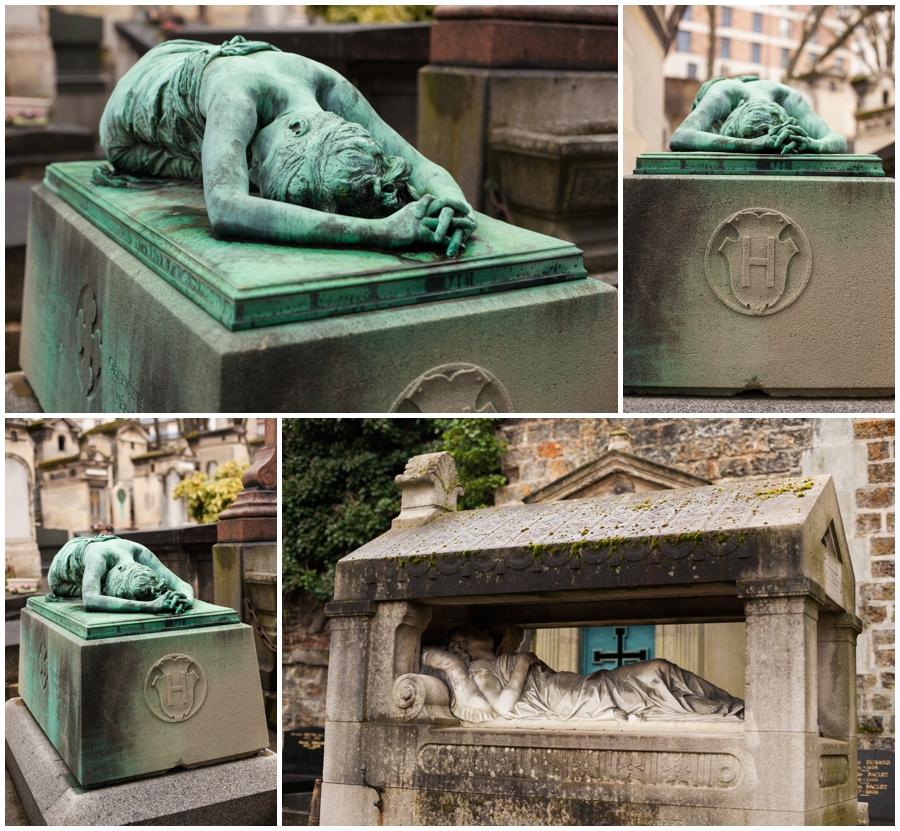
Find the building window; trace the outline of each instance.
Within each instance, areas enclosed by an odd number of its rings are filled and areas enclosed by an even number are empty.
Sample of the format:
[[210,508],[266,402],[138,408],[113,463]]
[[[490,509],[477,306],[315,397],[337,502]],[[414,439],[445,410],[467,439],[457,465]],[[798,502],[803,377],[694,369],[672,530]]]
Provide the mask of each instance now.
[[835,57],[835,68],[839,70],[844,70],[844,60],[840,57]]
[[263,419],[257,419],[257,437],[261,438],[265,438],[265,423]]
[[818,37],[818,31],[816,28],[811,34],[808,41],[809,43],[813,44],[817,43]]
[[780,35],[784,38],[790,38],[792,31],[792,20],[783,17],[780,21]]
[[691,52],[691,33],[689,32],[679,30],[677,33],[676,47],[676,51],[681,52]]
[[782,48],[781,53],[781,64],[782,68],[787,68],[789,64],[790,60],[790,50],[786,48]]
[[697,70],[698,68],[696,64],[692,63],[688,63],[687,68],[687,77],[690,79],[697,79]]
[[98,522],[101,518],[101,499],[100,492],[96,489],[91,489],[89,494],[90,510],[91,519]]
[[720,38],[720,58],[730,58],[730,38]]
[[724,27],[730,27],[732,18],[732,11],[731,7],[721,7],[721,25]]
[[751,62],[756,63],[761,63],[761,45],[757,43],[753,43],[751,46]]
[[889,104],[889,93],[886,89],[882,94],[883,102],[884,106]]
[[691,13],[692,7],[689,5],[685,7],[682,19],[685,20],[691,20]]
[[762,14],[758,13],[753,13],[753,31],[759,33],[763,32],[762,23]]
[[76,469],[70,469],[69,472],[69,477],[74,478],[77,474],[77,473]]
[[58,442],[58,448],[61,452],[65,450],[65,438],[63,435],[59,435],[57,440]]
[[15,443],[16,442],[18,441],[17,431],[11,431],[11,441]]

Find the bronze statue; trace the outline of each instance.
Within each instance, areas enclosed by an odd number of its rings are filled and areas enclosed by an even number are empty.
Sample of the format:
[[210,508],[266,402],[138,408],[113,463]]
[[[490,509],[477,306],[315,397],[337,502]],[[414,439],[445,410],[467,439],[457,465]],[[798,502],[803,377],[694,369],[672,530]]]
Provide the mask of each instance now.
[[[457,256],[476,225],[472,210],[454,179],[443,169],[424,158],[378,116],[356,89],[334,70],[302,56],[284,53],[271,45],[236,37],[219,47],[186,40],[172,40],[153,48],[118,82],[104,112],[100,127],[100,142],[113,168],[97,167],[94,184],[139,187],[147,180],[202,180],[208,213],[214,234],[223,238],[315,245],[346,244],[391,247],[427,242],[444,245],[448,256]],[[258,187],[262,199],[250,194],[250,182]]]
[[181,613],[192,607],[194,600],[193,588],[165,567],[154,554],[142,545],[122,539],[114,535],[102,534],[94,538],[77,537],[67,542],[54,557],[47,575],[52,599],[82,597],[86,611],[112,612]]
[[532,653],[510,652],[495,654],[492,637],[465,624],[451,632],[445,649],[431,647],[423,649],[422,662],[424,670],[441,678],[450,688],[450,711],[462,721],[475,724],[496,720],[600,721],[689,720],[716,721],[723,719],[744,719],[744,702],[696,675],[660,658],[622,666],[612,670],[600,670],[586,676],[568,672],[555,672]]
[[752,76],[743,76],[735,79],[721,78],[711,79],[702,85],[692,105],[692,111],[672,135],[669,148],[673,151],[759,153],[846,153],[846,140],[834,131],[817,115],[799,92],[784,85]]

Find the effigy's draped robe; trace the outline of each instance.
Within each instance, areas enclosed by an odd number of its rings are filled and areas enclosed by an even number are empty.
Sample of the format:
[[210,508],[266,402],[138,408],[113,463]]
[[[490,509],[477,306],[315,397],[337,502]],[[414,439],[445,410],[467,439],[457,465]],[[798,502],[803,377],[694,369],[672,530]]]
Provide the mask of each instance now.
[[[662,659],[655,659],[607,670],[600,670],[586,676],[569,672],[556,672],[542,663],[531,665],[520,700],[504,718],[511,719],[607,720],[614,718],[613,710],[617,709],[649,719],[668,720],[720,720],[724,717],[743,718],[744,702],[696,675]],[[482,660],[474,662],[468,670],[474,680],[480,672],[494,675],[504,687],[508,684],[519,658],[516,653],[500,655],[493,661]],[[501,717],[494,715],[479,715],[469,711],[463,716],[464,720],[479,721]]]

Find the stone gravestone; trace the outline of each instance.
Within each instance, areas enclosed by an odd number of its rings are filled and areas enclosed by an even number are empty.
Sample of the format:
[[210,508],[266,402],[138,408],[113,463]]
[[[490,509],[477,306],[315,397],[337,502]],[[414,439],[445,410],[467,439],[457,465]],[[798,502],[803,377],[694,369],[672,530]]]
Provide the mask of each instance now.
[[[798,149],[787,144],[756,149],[752,143],[774,139],[766,133],[756,139],[738,139],[703,131],[707,126],[692,121],[715,96],[716,82],[708,82],[699,92],[694,110],[672,137],[673,152],[640,155],[633,175],[625,177],[623,227],[624,386],[626,393],[679,393],[729,395],[757,389],[776,396],[799,395],[874,396],[894,394],[894,180],[885,178],[878,156],[843,154],[834,138]],[[804,103],[793,111],[827,137],[827,126]],[[799,95],[787,88],[754,79],[742,79],[744,88],[765,84],[795,103]],[[727,104],[707,117],[725,119]],[[738,80],[716,79],[719,84],[741,85]]]
[[19,679],[20,698],[11,699],[6,706],[7,767],[20,800],[31,824],[131,824],[275,824],[277,757],[270,752],[252,632],[232,610],[198,601],[181,614],[87,610],[81,597],[62,599],[51,597],[31,598],[22,613]]
[[[456,512],[455,468],[448,453],[413,458],[399,479],[404,505],[391,530],[339,561],[334,602],[326,608],[333,625],[321,824],[658,824],[663,825],[856,824],[855,643],[861,622],[853,613],[855,584],[834,486],[829,476],[753,482]],[[480,706],[471,687],[486,690],[497,665],[530,660],[507,652],[515,628],[653,622],[743,621],[747,621],[747,701],[732,700],[724,713],[709,701],[720,695],[684,673],[680,687],[670,681],[681,670],[664,661],[630,665],[653,676],[656,692],[679,690],[673,709],[620,704],[585,719],[566,704],[573,696],[552,693],[605,683],[599,673],[585,678],[535,666],[513,671],[497,705]],[[435,671],[436,659],[468,623],[494,636],[469,649],[470,674]],[[706,700],[707,717],[684,704],[697,695]],[[548,682],[551,692],[540,694],[535,673]]]
[[[160,45],[143,58],[117,86],[104,117],[105,149],[117,166],[97,172],[92,164],[54,164],[33,196],[23,309],[21,365],[43,409],[50,411],[186,411],[493,412],[615,409],[616,396],[616,292],[586,277],[581,250],[572,244],[482,217],[464,250],[458,245],[470,228],[472,215],[461,209],[462,193],[446,172],[426,160],[368,110],[345,80],[328,76],[328,89],[315,87],[317,69],[300,57],[236,38],[222,47]],[[246,92],[237,60],[290,65],[296,84],[280,72],[260,73],[262,86],[286,84],[286,100],[310,100],[311,91],[348,117],[347,124],[381,137],[389,171],[350,200],[329,164],[332,155],[315,142],[339,141],[338,116],[316,105],[289,125],[295,111],[282,113],[251,137],[245,135],[237,100]],[[192,97],[182,102],[155,88],[151,62],[176,56],[179,48],[191,52],[177,75],[183,82],[205,53],[210,68],[193,79]],[[412,216],[427,211],[431,192],[416,200],[415,181],[452,201],[440,212],[454,214],[440,244],[433,243],[438,217]],[[190,103],[211,83],[222,85],[222,117],[197,120]],[[249,197],[248,173],[227,156],[234,139],[254,155],[253,174],[267,198]],[[205,177],[223,188],[208,205],[199,182],[202,164],[219,165]],[[169,122],[139,115],[156,107],[172,111],[172,123],[190,126],[167,133]],[[399,176],[397,160],[410,166],[409,190]],[[134,137],[150,120],[159,134]],[[370,189],[383,202],[368,204]]]

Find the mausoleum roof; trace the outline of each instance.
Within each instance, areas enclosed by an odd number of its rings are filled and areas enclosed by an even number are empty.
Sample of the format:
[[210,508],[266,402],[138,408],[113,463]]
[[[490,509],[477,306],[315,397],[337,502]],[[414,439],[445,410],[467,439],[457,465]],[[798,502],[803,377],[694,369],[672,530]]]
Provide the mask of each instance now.
[[341,560],[337,568],[335,600],[431,599],[435,602],[484,602],[487,595],[502,602],[540,598],[566,600],[612,590],[647,590],[657,594],[661,588],[705,586],[704,593],[736,596],[741,581],[789,580],[837,607],[853,611],[853,574],[833,482],[829,475],[743,482],[694,488],[447,513],[415,527],[392,529]]

